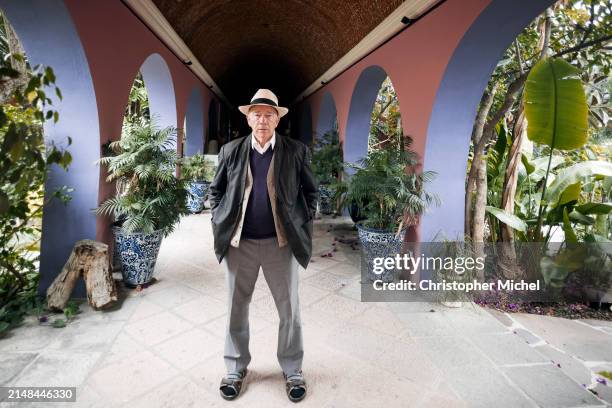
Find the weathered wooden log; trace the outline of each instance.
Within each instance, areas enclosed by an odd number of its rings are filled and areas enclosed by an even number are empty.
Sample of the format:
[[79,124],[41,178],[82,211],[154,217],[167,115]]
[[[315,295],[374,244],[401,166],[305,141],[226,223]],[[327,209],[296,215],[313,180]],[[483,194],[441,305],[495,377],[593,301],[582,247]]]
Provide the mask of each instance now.
[[108,245],[92,240],[80,240],[75,245],[64,267],[47,291],[47,302],[49,309],[63,311],[78,280],[82,276],[85,280],[89,304],[95,309],[101,309],[114,303],[117,299],[117,293],[115,283],[109,270]]

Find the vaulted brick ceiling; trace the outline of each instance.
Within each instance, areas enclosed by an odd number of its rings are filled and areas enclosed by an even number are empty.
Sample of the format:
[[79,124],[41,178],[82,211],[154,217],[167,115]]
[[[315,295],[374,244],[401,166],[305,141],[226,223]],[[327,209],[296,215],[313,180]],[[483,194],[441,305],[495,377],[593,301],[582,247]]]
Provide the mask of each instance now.
[[399,0],[271,0],[152,0],[219,86],[232,104],[238,105],[247,102],[257,88],[265,87],[274,90],[282,102],[288,103],[336,62],[403,2]]

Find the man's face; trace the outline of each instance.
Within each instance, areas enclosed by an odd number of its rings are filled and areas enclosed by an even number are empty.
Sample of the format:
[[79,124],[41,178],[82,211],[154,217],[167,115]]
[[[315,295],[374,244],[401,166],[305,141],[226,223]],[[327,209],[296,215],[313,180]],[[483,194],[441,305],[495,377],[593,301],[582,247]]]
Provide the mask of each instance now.
[[257,140],[264,143],[271,138],[279,121],[279,116],[277,111],[273,108],[269,106],[253,106],[249,111],[247,118],[248,123],[252,130]]

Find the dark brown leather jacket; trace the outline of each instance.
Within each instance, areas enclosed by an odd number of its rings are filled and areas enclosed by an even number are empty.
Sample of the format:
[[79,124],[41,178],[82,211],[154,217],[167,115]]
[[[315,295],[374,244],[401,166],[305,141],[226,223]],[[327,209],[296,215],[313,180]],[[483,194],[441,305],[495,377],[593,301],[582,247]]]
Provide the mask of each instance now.
[[[277,209],[293,254],[301,265],[306,269],[312,254],[312,232],[318,189],[311,169],[309,148],[302,142],[277,134],[274,149],[274,180],[277,199]],[[221,262],[229,247],[232,234],[240,218],[242,204],[244,196],[251,143],[251,134],[223,145],[219,153],[219,161],[215,177],[209,188],[209,197],[211,206],[214,247],[218,261]]]

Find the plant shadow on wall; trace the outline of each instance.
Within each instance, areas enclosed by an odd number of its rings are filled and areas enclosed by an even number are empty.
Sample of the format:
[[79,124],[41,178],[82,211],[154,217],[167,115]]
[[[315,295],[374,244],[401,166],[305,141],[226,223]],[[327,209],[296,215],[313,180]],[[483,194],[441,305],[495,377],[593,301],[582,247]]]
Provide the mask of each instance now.
[[[55,84],[56,77],[51,67],[30,66],[12,29],[0,11],[0,141],[0,336],[23,322],[25,315],[37,314],[41,323],[47,323],[45,299],[38,296],[40,248],[43,209],[54,199],[65,204],[69,202],[72,189],[64,185],[45,195],[44,184],[53,165],[67,170],[73,158],[65,148],[71,144],[71,138],[67,138],[66,146],[56,146],[53,142],[45,143],[43,128],[45,122],[51,120],[55,123],[59,120],[59,113],[52,108],[52,101],[47,93],[51,90],[60,101],[63,95]],[[67,320],[78,311],[78,306],[71,304],[64,310]],[[57,327],[63,326],[66,320],[56,319],[51,323]]]
[[483,96],[472,133],[473,155],[470,162],[466,194],[466,236],[471,243],[493,249],[491,269],[496,269],[500,278],[513,279],[542,280],[546,286],[549,300],[559,300],[559,314],[550,306],[511,299],[506,293],[483,297],[482,302],[507,311],[531,311],[565,315],[581,314],[562,310],[567,302],[584,302],[571,308],[582,308],[585,301],[600,304],[612,301],[609,291],[612,276],[611,257],[612,225],[611,221],[612,151],[610,124],[610,68],[612,63],[604,47],[611,41],[612,4],[595,0],[590,2],[559,2],[547,10],[519,35],[498,65]]
[[136,287],[149,284],[153,276],[154,269],[162,239],[173,231],[181,216],[188,214],[186,181],[182,178],[177,178],[175,174],[179,158],[175,149],[176,129],[172,127],[161,128],[157,126],[155,117],[151,120],[142,117],[126,123],[123,129],[121,139],[110,143],[108,147],[114,153],[98,160],[108,169],[107,182],[122,180],[124,188],[119,194],[104,201],[96,210],[97,214],[114,217],[114,256],[119,260],[124,283],[128,287]]

